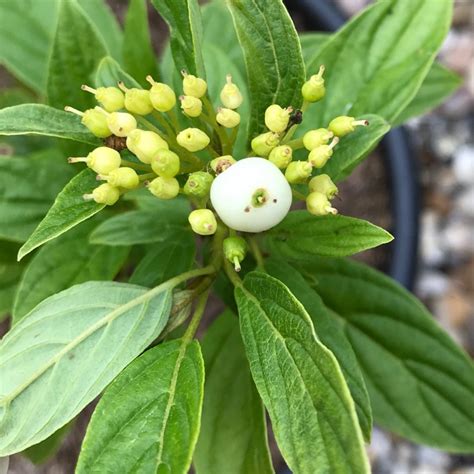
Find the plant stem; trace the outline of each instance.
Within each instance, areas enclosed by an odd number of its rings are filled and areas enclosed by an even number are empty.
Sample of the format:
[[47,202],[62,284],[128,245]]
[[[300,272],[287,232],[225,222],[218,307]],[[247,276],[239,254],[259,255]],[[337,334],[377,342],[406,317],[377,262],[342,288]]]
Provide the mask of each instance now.
[[224,270],[232,284],[237,287],[237,286],[241,286],[243,285],[242,281],[239,276],[238,276],[231,263],[226,259],[224,261]]
[[124,166],[132,168],[136,170],[142,171],[151,172],[151,168],[149,165],[137,163],[130,161],[122,159],[121,160],[121,165]]
[[250,249],[257,263],[257,268],[262,269],[260,270],[265,270],[264,265],[264,258],[256,240],[255,236],[250,236],[246,239],[248,240]]
[[306,196],[302,193],[294,189],[292,189],[293,196],[297,199],[299,200],[306,201]]
[[210,291],[210,289],[208,289],[200,296],[194,312],[190,322],[183,337],[183,340],[186,344],[192,341],[197,330],[205,310]]
[[146,181],[150,179],[152,179],[156,177],[156,174],[152,172],[151,173],[147,173],[145,174],[139,175],[139,180],[142,181]]
[[176,133],[170,125],[165,117],[160,113],[156,111],[155,110],[152,114],[155,119],[162,125],[169,137],[174,137]]
[[304,138],[299,138],[286,142],[286,145],[291,147],[293,150],[297,150],[303,148],[304,148],[303,139]]

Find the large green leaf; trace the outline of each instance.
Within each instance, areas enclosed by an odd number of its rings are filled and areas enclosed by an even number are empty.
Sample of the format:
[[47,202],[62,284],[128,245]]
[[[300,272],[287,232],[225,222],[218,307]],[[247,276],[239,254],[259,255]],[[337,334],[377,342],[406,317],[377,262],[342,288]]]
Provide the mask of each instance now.
[[98,65],[95,75],[94,84],[98,87],[117,86],[118,81],[122,81],[129,87],[134,87],[141,88],[140,84],[131,76],[125,72],[113,58],[109,57],[104,57]]
[[2,376],[0,403],[0,455],[4,456],[20,451],[45,439],[70,420],[102,391],[119,372],[145,349],[160,333],[166,323],[171,305],[171,290],[165,286],[149,291],[137,286],[112,282],[90,282],[75,286],[45,300],[7,334],[0,344],[0,369]]
[[164,473],[183,474],[187,473],[191,463],[192,455],[199,431],[204,381],[204,366],[198,341],[188,343],[183,339],[177,339],[160,345],[148,351],[133,362],[111,385],[104,394],[93,415],[86,434],[76,470],[76,474],[88,474],[94,472],[136,473],[147,474]]
[[306,33],[301,33],[299,37],[301,45],[304,62],[306,64],[308,64],[320,50],[326,42],[330,39],[330,35],[328,33],[314,32],[304,32]]
[[19,260],[36,248],[49,241],[57,237],[83,221],[93,216],[106,206],[95,202],[84,200],[83,195],[91,192],[97,185],[96,175],[91,169],[85,169],[71,180],[57,196],[52,206],[44,218],[39,224],[19,251],[18,256]]
[[195,470],[200,474],[264,474],[273,473],[268,447],[264,409],[258,393],[252,380],[240,334],[238,318],[229,311],[220,316],[208,330],[202,344],[206,373],[206,379],[201,429],[194,459]]
[[284,107],[291,106],[298,108],[302,103],[301,87],[305,79],[305,70],[299,40],[292,21],[281,0],[229,0],[228,5],[234,20],[235,27],[245,58],[252,111],[249,126],[249,134],[250,138],[263,130],[264,124],[263,120],[265,109],[270,105],[276,103]]
[[162,243],[151,245],[144,256],[137,265],[128,282],[148,287],[152,287],[190,269],[194,261],[195,255],[195,240],[192,232],[182,232],[173,234],[172,238]]
[[25,266],[20,264],[16,260],[15,256],[18,250],[18,244],[6,241],[0,241],[0,322],[11,311],[18,283]]
[[333,155],[324,167],[320,170],[320,174],[324,173],[329,175],[335,181],[340,181],[348,176],[353,170],[368,154],[377,144],[380,140],[391,128],[386,121],[380,117],[375,115],[367,115],[362,117],[370,122],[368,127],[360,127],[352,133],[341,139],[340,143],[335,147]]
[[13,321],[15,325],[42,300],[71,286],[88,281],[112,280],[122,266],[128,254],[128,250],[126,247],[115,249],[105,246],[95,246],[88,243],[89,234],[97,223],[89,221],[46,245],[32,259],[23,275],[16,295],[13,313]]
[[55,149],[50,149],[23,157],[0,157],[0,237],[4,239],[19,242],[24,242],[46,213],[63,185],[70,179],[74,172],[71,166],[67,164],[63,156]]
[[324,100],[308,112],[312,124],[325,125],[336,115],[358,115],[366,113],[376,113],[392,123],[412,100],[420,87],[448,30],[451,18],[452,0],[417,0],[387,0],[378,2],[353,19],[330,39],[308,64],[308,74],[314,74],[322,63],[326,68],[325,78],[328,86]]
[[176,212],[174,208],[171,207],[158,213],[154,211],[138,210],[120,214],[109,219],[98,226],[91,235],[90,239],[91,243],[116,246],[152,243],[161,243],[173,239],[183,233],[190,232],[190,227],[187,221],[187,216]]
[[93,135],[88,130],[81,122],[77,116],[45,105],[35,104],[24,104],[10,107],[0,110],[0,135],[14,136],[15,135],[41,135],[66,139],[93,145],[97,145],[101,142]]
[[58,0],[30,0],[14,1],[2,0],[0,4],[0,62],[21,81],[41,95],[45,93],[46,81],[50,48],[57,22]]
[[414,98],[396,119],[395,124],[400,124],[409,119],[423,114],[439,105],[457,89],[459,88],[462,82],[462,78],[450,70],[435,62],[432,66],[421,87]]
[[151,41],[148,22],[147,4],[146,0],[130,0],[129,7],[125,18],[124,33],[124,66],[127,71],[139,81],[141,85],[148,88],[150,86],[145,79],[147,75],[151,75],[158,81],[158,71],[157,64]]
[[315,474],[331,472],[348,473],[352,472],[363,473],[370,471],[357,418],[354,403],[335,357],[316,337],[312,322],[303,307],[282,283],[266,274],[253,272],[244,277],[244,286],[238,286],[235,291],[239,312],[242,335],[254,381],[270,416],[277,443],[290,469],[296,474]]
[[98,35],[96,27],[92,24],[76,0],[60,1],[58,24],[52,48],[47,85],[47,92],[49,104],[60,109],[67,105],[72,105],[77,108],[83,110],[95,105],[95,100],[92,94],[81,91],[81,85],[91,80],[91,76],[100,60],[107,55],[107,50],[102,38]]
[[472,452],[474,443],[474,366],[465,354],[436,323],[426,309],[416,299],[400,286],[384,275],[359,263],[341,259],[324,259],[308,258],[298,265],[308,273],[312,285],[322,297],[325,304],[333,310],[344,324],[345,333],[355,352],[364,375],[371,400],[375,421],[383,427],[418,443],[427,444],[449,451]]
[[282,255],[295,258],[307,255],[332,256],[347,256],[390,242],[393,238],[387,231],[366,221],[345,216],[324,216],[316,217],[305,211],[291,211],[282,222],[267,233],[267,241],[271,249]]
[[343,324],[331,314],[330,310],[326,307],[320,297],[296,269],[283,260],[275,259],[266,259],[265,268],[268,273],[283,282],[303,305],[311,318],[317,335],[323,344],[333,352],[340,365],[355,404],[360,426],[365,439],[370,440],[372,425],[372,415],[369,397],[362,374],[353,350],[344,333]]
[[202,25],[200,9],[197,0],[152,0],[153,5],[168,24],[170,29],[170,41],[175,67],[179,71],[183,69],[187,70],[189,73],[205,78],[205,73],[201,50],[202,30]]

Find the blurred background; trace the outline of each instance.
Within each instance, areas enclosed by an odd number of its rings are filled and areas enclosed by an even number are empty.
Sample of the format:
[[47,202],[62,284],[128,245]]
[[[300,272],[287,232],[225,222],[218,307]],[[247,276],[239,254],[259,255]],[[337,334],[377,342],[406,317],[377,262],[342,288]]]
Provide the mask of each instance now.
[[[451,336],[474,357],[474,51],[474,0],[456,0],[452,27],[439,56],[439,60],[462,77],[464,83],[444,104],[423,117],[412,120],[406,126],[407,132],[404,152],[408,157],[408,176],[398,176],[398,184],[394,183],[393,162],[398,156],[387,157],[387,147],[379,147],[341,187],[341,200],[338,207],[342,213],[367,219],[383,227],[396,230],[397,225],[407,226],[407,233],[400,237],[404,239],[405,251],[384,247],[364,253],[359,258],[393,275],[397,266],[404,268],[400,280],[420,297]],[[375,428],[369,452],[375,474],[435,474],[439,473],[474,474],[474,456],[453,456],[430,448],[416,446]],[[354,15],[371,2],[367,0],[288,0],[287,5],[299,30],[321,29],[330,30],[332,21],[337,23],[340,18]],[[13,474],[65,474],[73,472],[83,434],[93,407],[89,407],[79,419],[76,427],[67,437],[56,456],[45,464],[36,466],[24,457],[12,456],[9,472]],[[159,55],[166,41],[167,28],[151,7],[149,13],[153,45]],[[109,6],[122,23],[127,7],[127,0],[108,0]],[[18,85],[16,80],[0,65],[0,88],[4,90]],[[397,201],[405,199],[402,215],[394,213]],[[318,18],[310,18],[307,8],[319,10]],[[8,154],[9,150],[0,141],[0,154]],[[0,2],[21,2],[24,0],[0,0]]]

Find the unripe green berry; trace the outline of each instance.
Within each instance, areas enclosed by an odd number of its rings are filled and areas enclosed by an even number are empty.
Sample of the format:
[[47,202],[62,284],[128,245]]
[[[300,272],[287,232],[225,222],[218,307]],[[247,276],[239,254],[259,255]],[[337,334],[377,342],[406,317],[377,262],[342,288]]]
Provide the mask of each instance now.
[[321,145],[315,148],[309,153],[308,160],[315,168],[320,168],[324,167],[327,162],[333,154],[333,149],[339,141],[338,137],[334,137],[333,141],[328,145]]
[[201,198],[206,198],[209,196],[210,190],[214,177],[209,173],[203,171],[199,171],[190,174],[184,186],[183,190],[187,195],[196,197]]
[[175,198],[179,193],[179,182],[174,178],[166,178],[160,176],[151,181],[148,185],[149,191],[158,198],[167,200]]
[[182,73],[184,77],[183,80],[183,88],[184,94],[188,96],[192,96],[196,98],[202,98],[206,93],[207,89],[207,85],[206,81],[193,75],[187,74],[187,72],[183,70]]
[[217,222],[214,214],[211,210],[207,209],[200,209],[192,211],[189,215],[188,220],[191,226],[193,231],[198,234],[203,236],[212,235],[216,232],[217,228]]
[[177,154],[169,150],[164,149],[158,151],[155,157],[152,159],[151,164],[152,170],[157,174],[162,177],[168,178],[172,178],[177,175],[180,169],[180,160]]
[[[99,186],[93,190],[92,195],[92,199],[96,202],[100,204],[113,205],[117,202],[120,196],[119,190],[115,187],[108,183],[104,183]],[[89,195],[85,195],[84,198],[89,200]]]
[[198,98],[191,96],[180,96],[181,108],[186,115],[194,118],[199,116],[202,112],[202,101]]
[[275,146],[277,146],[279,142],[279,135],[273,132],[268,132],[257,136],[252,140],[251,145],[252,149],[257,156],[263,157],[267,157]]
[[227,82],[221,91],[220,98],[224,107],[231,109],[237,109],[241,105],[243,101],[243,97],[237,85],[232,82],[232,77],[230,74],[225,77]]
[[307,196],[306,200],[307,210],[312,214],[318,216],[322,216],[330,214],[337,214],[337,210],[331,206],[331,204],[325,194],[318,192],[312,192]]
[[303,137],[303,143],[305,147],[308,151],[312,151],[315,148],[319,146],[328,144],[329,140],[334,136],[333,132],[329,131],[328,129],[322,128],[317,129],[309,131]]
[[131,88],[129,89],[124,86],[123,83],[119,83],[119,87],[125,92],[125,96],[124,103],[126,109],[130,112],[134,114],[141,115],[146,115],[150,114],[153,110],[153,106],[150,99],[150,94],[148,90],[146,90],[135,88]]
[[240,264],[244,259],[246,255],[248,247],[245,239],[239,236],[233,236],[231,237],[227,237],[223,242],[223,249],[225,258],[234,265],[235,270],[238,272],[241,270]]
[[239,113],[231,109],[227,108],[219,108],[216,117],[216,121],[221,125],[227,128],[233,128],[240,124],[241,118]]
[[105,138],[112,135],[113,131],[110,127],[108,123],[107,117],[100,110],[94,109],[89,109],[84,112],[82,117],[81,122],[96,136],[100,138]]
[[69,163],[85,162],[89,168],[99,174],[108,174],[112,171],[120,167],[121,159],[119,152],[111,148],[105,147],[98,147],[89,153],[87,157],[72,157],[68,159]]
[[111,171],[108,175],[98,175],[98,179],[105,180],[111,185],[118,188],[132,189],[136,188],[139,184],[139,179],[138,175],[134,169],[127,167],[122,167]]
[[319,70],[318,74],[311,76],[309,80],[304,83],[302,87],[302,95],[305,101],[312,103],[320,100],[324,97],[325,93],[325,88],[324,84],[325,82],[323,76],[324,70],[324,66],[321,66]]
[[236,163],[236,160],[230,155],[223,155],[225,156],[221,156],[214,159],[210,162],[211,169],[218,175],[223,172],[225,171],[231,166]]
[[123,92],[119,89],[115,87],[99,87],[95,93],[95,97],[97,100],[107,112],[114,112],[124,108],[124,96]]
[[137,122],[135,118],[131,114],[123,112],[114,112],[107,115],[107,124],[109,128],[113,134],[119,137],[127,137],[131,132],[137,128]]
[[203,132],[199,129],[195,128],[187,128],[179,133],[177,136],[177,143],[182,147],[191,152],[196,152],[202,150],[208,146],[210,142],[210,138]]
[[284,109],[277,104],[273,104],[268,107],[265,112],[265,123],[268,129],[273,132],[278,133],[284,132],[287,128],[289,123],[290,115],[292,111],[291,107]]
[[366,120],[357,120],[353,117],[345,116],[339,116],[332,120],[329,125],[328,129],[333,132],[336,137],[342,137],[354,131],[356,126],[366,126],[370,123]]
[[332,180],[327,174],[322,174],[312,178],[309,182],[308,185],[310,192],[318,192],[323,194],[329,199],[333,199],[337,195],[338,191],[337,187]]
[[311,175],[312,171],[312,167],[310,163],[306,161],[294,161],[289,164],[285,172],[285,176],[287,180],[290,184],[297,184],[306,182],[307,178]]
[[147,76],[146,80],[152,85],[151,89],[149,91],[149,97],[152,104],[155,109],[162,113],[167,112],[173,109],[176,103],[176,96],[172,88],[167,85],[163,83],[155,82],[151,76]]
[[282,145],[274,148],[270,153],[268,159],[280,169],[284,169],[288,166],[292,159],[292,151],[293,151],[291,147],[286,145]]
[[156,133],[151,131],[144,131],[140,129],[136,129],[129,133],[126,141],[127,147],[130,151],[136,155],[139,160],[146,164],[150,164],[159,151],[165,149],[165,150],[169,148],[168,143]]

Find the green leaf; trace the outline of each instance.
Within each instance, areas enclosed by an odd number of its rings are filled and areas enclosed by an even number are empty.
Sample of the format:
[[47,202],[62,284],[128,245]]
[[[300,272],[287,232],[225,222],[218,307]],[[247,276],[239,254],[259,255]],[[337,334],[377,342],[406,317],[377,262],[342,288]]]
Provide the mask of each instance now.
[[303,257],[307,255],[332,256],[348,256],[389,242],[394,239],[387,231],[366,221],[345,216],[334,215],[316,217],[305,211],[291,211],[279,225],[271,229],[267,234],[267,239],[270,249],[282,255],[294,258]]
[[206,378],[201,428],[200,434],[194,457],[194,464],[198,474],[264,474],[273,473],[268,446],[264,409],[260,398],[251,377],[240,334],[238,318],[228,310],[218,318],[207,331],[202,346],[206,370]]
[[187,221],[187,215],[176,213],[174,208],[171,207],[158,214],[152,211],[142,210],[132,211],[120,214],[109,219],[97,227],[90,236],[90,242],[96,244],[116,246],[166,242],[185,232],[191,232],[190,227]]
[[281,282],[265,274],[253,272],[244,277],[244,286],[238,286],[235,291],[239,312],[242,336],[255,383],[272,421],[272,425],[279,448],[289,467],[296,474],[315,474],[331,472],[347,473],[352,472],[365,473],[370,471],[353,401],[336,359],[330,351],[316,338],[311,320],[302,306]]
[[246,65],[251,105],[252,109],[248,131],[250,139],[264,129],[264,112],[269,105],[276,103],[283,107],[292,106],[297,109],[302,103],[301,87],[305,79],[305,70],[299,40],[292,21],[281,0],[229,0],[228,5],[232,14],[239,41],[243,49]]
[[4,1],[0,2],[0,52],[0,63],[4,66],[22,82],[39,94],[45,94],[50,49],[57,20],[58,0],[23,0],[21,1]]
[[92,472],[142,473],[146,474],[163,473],[184,474],[188,472],[199,429],[203,394],[204,374],[204,366],[198,341],[188,343],[183,339],[178,339],[160,345],[148,351],[137,359],[111,384],[100,401],[91,419],[83,444],[76,471],[77,474],[88,474]]
[[326,96],[318,105],[309,109],[306,122],[314,128],[314,124],[326,125],[336,115],[349,115],[358,116],[365,113],[373,113],[381,116],[392,123],[414,97],[421,85],[448,30],[451,20],[452,0],[433,1],[429,0],[388,0],[382,2],[378,2],[353,19],[330,39],[308,64],[308,74],[314,74],[322,63],[326,68],[325,77],[328,87]]
[[130,278],[128,282],[148,287],[152,287],[190,269],[194,261],[195,255],[195,240],[191,232],[182,232],[173,235],[172,239],[160,245],[152,245],[144,256],[139,262]]
[[326,33],[318,32],[307,32],[299,34],[299,38],[300,42],[304,61],[305,64],[308,64],[312,58],[316,55],[330,38],[330,34]]
[[201,50],[202,30],[201,14],[197,0],[152,0],[152,3],[168,25],[170,30],[170,41],[175,67],[180,72],[183,68],[190,73],[205,79],[205,73]]
[[389,124],[383,119],[375,115],[366,115],[361,117],[369,121],[369,126],[365,127],[359,127],[352,133],[342,138],[340,142],[334,150],[334,154],[324,167],[320,170],[319,174],[328,174],[335,182],[340,181],[347,177],[353,170],[375,147],[380,140],[390,129]]
[[22,104],[0,110],[0,135],[41,135],[66,139],[93,145],[97,145],[101,142],[93,135],[88,130],[81,122],[77,116],[45,105],[35,104]]
[[330,311],[324,304],[320,297],[296,269],[283,260],[273,259],[265,260],[265,268],[268,273],[285,284],[298,300],[302,303],[311,319],[315,328],[316,334],[324,345],[332,351],[339,363],[355,404],[357,415],[365,441],[370,441],[372,425],[372,415],[369,397],[362,373],[353,350],[344,332],[344,326],[338,319],[334,318]]
[[113,58],[109,57],[104,57],[98,65],[94,82],[97,88],[98,87],[117,86],[118,81],[122,81],[129,87],[134,87],[141,88],[140,84],[135,79],[125,72]]
[[58,23],[54,40],[49,67],[47,86],[48,102],[54,107],[62,109],[67,105],[72,105],[81,110],[89,108],[96,104],[93,95],[80,90],[81,85],[89,81],[99,62],[107,54],[107,50],[95,27],[86,16],[84,12],[75,0],[69,0],[60,2]]
[[130,0],[129,7],[125,18],[124,31],[124,66],[127,71],[139,81],[142,86],[148,88],[149,86],[145,78],[148,74],[155,78],[155,80],[159,80],[157,64],[151,41],[148,20],[147,4],[146,0]]
[[106,0],[80,0],[78,4],[95,27],[95,31],[96,35],[101,37],[108,51],[116,60],[121,61],[122,59],[122,50],[124,39],[122,32],[116,17],[107,3]]
[[161,287],[149,291],[137,286],[113,282],[90,282],[75,286],[45,300],[11,330],[3,339],[0,345],[0,370],[2,374],[2,382],[0,404],[0,457],[18,452],[45,439],[73,418],[89,403],[136,357],[158,336],[166,324],[171,304],[171,290]]
[[48,149],[23,157],[12,157],[0,156],[0,238],[17,242],[24,242],[46,213],[60,189],[75,172],[57,149]]
[[18,250],[18,244],[6,241],[0,241],[0,322],[5,318],[12,309],[15,294],[19,280],[24,269],[24,265],[19,264],[16,260],[15,256]]
[[16,324],[40,302],[50,296],[76,284],[89,281],[112,280],[121,268],[128,254],[128,248],[112,249],[111,247],[90,245],[88,241],[89,234],[97,223],[91,221],[79,226],[75,229],[44,246],[32,259],[23,275],[16,295],[13,313],[13,323]]
[[462,78],[457,74],[435,62],[432,66],[421,87],[414,98],[396,119],[395,124],[400,124],[413,117],[419,116],[429,111],[439,105],[455,91],[459,88],[462,83]]
[[19,251],[18,256],[19,260],[36,248],[57,237],[80,223],[96,214],[106,206],[95,202],[84,200],[83,195],[91,192],[97,185],[96,175],[91,169],[85,169],[72,179],[57,196],[52,206],[45,217],[39,224]]
[[375,422],[383,427],[415,442],[454,452],[471,452],[474,444],[474,366],[467,356],[436,323],[433,318],[420,302],[399,285],[384,275],[359,263],[341,259],[319,259],[312,257],[297,264],[312,277],[311,284],[322,297],[325,304],[333,310],[344,324],[345,333],[355,352],[364,375],[371,400]]

